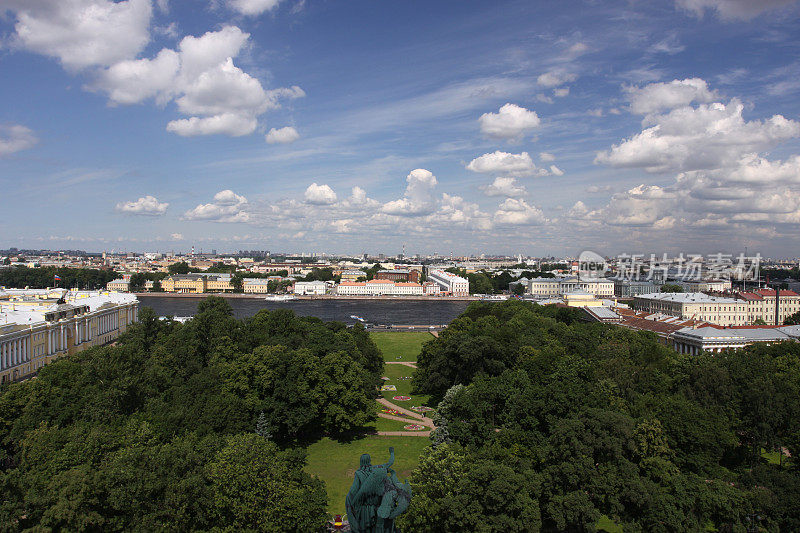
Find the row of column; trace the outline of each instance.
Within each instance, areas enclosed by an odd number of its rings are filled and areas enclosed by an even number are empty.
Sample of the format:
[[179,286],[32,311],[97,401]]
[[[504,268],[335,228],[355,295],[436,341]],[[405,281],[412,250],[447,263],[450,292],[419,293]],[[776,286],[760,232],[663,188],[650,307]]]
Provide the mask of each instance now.
[[[0,371],[22,364],[31,360],[31,340],[29,336],[25,336],[0,343]],[[47,330],[46,351],[50,354],[66,350],[68,334],[65,326]],[[76,344],[89,341],[92,337],[90,321],[88,317],[80,321],[76,320],[75,324],[66,327],[74,327],[74,336]],[[117,312],[113,312],[98,317],[99,325],[99,334],[104,334],[119,328],[119,316]],[[128,324],[136,320],[137,310],[135,306],[128,314]]]
[[677,352],[685,354],[698,355],[701,350],[697,347],[692,345],[676,342],[674,342],[674,348]]
[[118,315],[116,312],[109,314],[99,316],[100,324],[100,334],[104,334],[114,330],[118,329]]
[[21,337],[21,338],[10,340],[0,344],[0,370],[5,370],[14,366],[30,361],[30,341],[29,337]]

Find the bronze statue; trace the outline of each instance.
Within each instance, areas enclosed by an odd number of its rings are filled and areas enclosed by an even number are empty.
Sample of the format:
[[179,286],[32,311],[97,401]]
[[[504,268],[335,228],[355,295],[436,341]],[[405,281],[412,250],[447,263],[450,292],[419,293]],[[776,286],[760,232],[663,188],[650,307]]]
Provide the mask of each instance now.
[[362,454],[360,461],[360,467],[355,473],[354,480],[346,499],[346,509],[351,530],[355,533],[395,533],[394,520],[408,508],[411,498],[411,489],[407,482],[401,483],[397,477],[396,472],[390,468],[394,462],[394,447],[389,447],[390,457],[387,463],[380,465],[372,466],[370,454]]

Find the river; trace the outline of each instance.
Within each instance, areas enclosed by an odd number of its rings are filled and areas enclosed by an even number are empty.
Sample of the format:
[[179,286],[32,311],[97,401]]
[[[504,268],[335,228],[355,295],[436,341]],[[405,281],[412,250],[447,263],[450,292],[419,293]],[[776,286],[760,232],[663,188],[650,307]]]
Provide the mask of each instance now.
[[[367,323],[387,325],[440,325],[447,324],[464,311],[470,302],[466,301],[431,300],[339,300],[335,299],[307,300],[293,300],[286,302],[270,302],[262,299],[248,298],[231,298],[226,300],[231,306],[237,318],[250,317],[262,309],[290,309],[300,316],[314,316],[326,321],[336,320],[350,324],[356,322],[350,315],[354,315],[364,318]],[[150,306],[158,316],[193,316],[202,297],[157,297],[139,296],[140,306]]]

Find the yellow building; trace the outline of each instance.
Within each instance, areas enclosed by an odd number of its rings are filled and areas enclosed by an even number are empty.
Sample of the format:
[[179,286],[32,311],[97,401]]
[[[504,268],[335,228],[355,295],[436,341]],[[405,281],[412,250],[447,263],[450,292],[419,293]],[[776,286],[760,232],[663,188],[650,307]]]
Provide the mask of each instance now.
[[110,291],[125,292],[129,292],[129,280],[123,279],[119,279],[113,280],[107,283],[106,289]]
[[742,300],[707,295],[703,293],[653,293],[634,296],[633,308],[637,310],[652,313],[660,313],[686,319],[695,319],[723,326],[739,326],[748,324],[748,304]]
[[194,273],[182,275],[174,275],[164,279],[161,283],[162,289],[166,292],[183,293],[196,293],[198,294],[210,292],[233,292],[234,288],[231,282],[232,278],[231,274],[217,274]]
[[68,291],[64,289],[40,290],[0,289],[0,383],[18,380],[34,374],[43,366],[56,358],[72,354],[90,347],[111,342],[127,329],[138,318],[138,300],[132,295],[112,292],[80,291]]
[[600,307],[603,305],[601,300],[599,300],[592,294],[586,291],[580,289],[564,294],[563,297],[566,305],[570,307]]
[[165,292],[186,293],[206,293],[206,277],[198,274],[187,274],[185,275],[175,275],[165,278],[162,282],[162,288]]

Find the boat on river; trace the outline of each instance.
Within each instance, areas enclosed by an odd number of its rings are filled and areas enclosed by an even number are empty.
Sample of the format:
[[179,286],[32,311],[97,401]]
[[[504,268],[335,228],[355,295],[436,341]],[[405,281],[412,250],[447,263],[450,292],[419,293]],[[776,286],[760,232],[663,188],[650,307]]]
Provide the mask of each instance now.
[[284,295],[269,295],[265,297],[265,301],[276,302],[285,302],[295,300],[296,296],[292,294],[286,294]]

